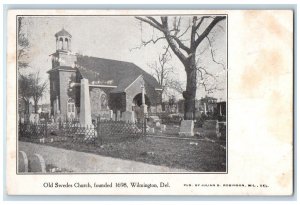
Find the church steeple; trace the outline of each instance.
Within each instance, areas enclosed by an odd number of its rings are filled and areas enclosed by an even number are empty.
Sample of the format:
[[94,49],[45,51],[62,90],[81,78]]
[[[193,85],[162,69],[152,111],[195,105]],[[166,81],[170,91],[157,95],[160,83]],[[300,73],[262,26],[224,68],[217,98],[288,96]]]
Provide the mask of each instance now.
[[70,33],[68,32],[63,28],[63,29],[58,32],[55,34],[56,40],[56,50],[59,51],[63,51],[68,52],[66,51],[71,51],[71,41],[72,37]]
[[71,51],[71,43],[72,37],[70,33],[68,32],[63,28],[63,29],[58,32],[54,35],[56,39],[56,53],[55,51],[52,55],[52,68],[54,69],[58,67],[59,66],[69,67],[73,67],[74,66],[77,59],[76,54],[73,54]]

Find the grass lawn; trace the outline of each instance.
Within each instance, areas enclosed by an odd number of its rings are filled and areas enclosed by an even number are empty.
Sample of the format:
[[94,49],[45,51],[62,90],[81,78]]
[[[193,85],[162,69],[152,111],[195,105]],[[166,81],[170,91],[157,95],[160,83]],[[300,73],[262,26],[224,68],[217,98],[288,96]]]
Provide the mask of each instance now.
[[[70,138],[65,138],[68,140],[62,141],[60,140],[51,142],[47,140],[42,144],[72,150],[91,153],[106,156],[143,162],[150,164],[165,166],[173,168],[184,169],[189,171],[204,172],[226,172],[226,140],[217,138],[216,135],[215,129],[194,128],[194,132],[197,133],[196,137],[188,139],[182,139],[179,135],[179,126],[168,125],[165,132],[156,132],[151,136],[135,138],[128,138],[119,142],[106,142],[102,144],[97,139],[94,144],[77,141],[75,141]],[[56,138],[62,139],[58,135]],[[30,141],[33,140],[26,138]]]
[[175,168],[185,169],[189,171],[208,172],[226,172],[226,150],[220,146],[220,144],[209,141],[203,140],[200,141],[196,139],[192,140],[173,139],[153,137],[151,137],[141,137],[137,139],[131,139],[121,142],[108,143],[101,145],[100,143],[90,144],[79,142],[75,142],[70,140],[64,141],[48,142],[44,144],[47,145],[72,150],[91,153],[118,158],[138,161],[156,165],[160,165]]

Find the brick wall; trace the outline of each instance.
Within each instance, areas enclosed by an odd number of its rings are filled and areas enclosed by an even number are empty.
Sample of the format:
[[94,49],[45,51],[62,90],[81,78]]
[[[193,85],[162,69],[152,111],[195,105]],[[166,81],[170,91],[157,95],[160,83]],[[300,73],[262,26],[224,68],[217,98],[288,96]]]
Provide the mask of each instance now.
[[59,87],[60,89],[59,82],[59,78],[58,71],[54,71],[49,74],[50,86],[50,96],[51,112],[52,116],[54,113],[54,101],[56,100],[56,96],[59,96]]
[[60,91],[60,99],[59,97],[60,105],[60,111],[64,119],[67,115],[67,104],[69,96],[68,95],[69,84],[72,75],[75,75],[75,72],[65,71],[59,71],[59,75]]
[[77,59],[76,55],[71,54],[69,53],[57,51],[53,56],[54,57],[52,61],[52,68],[54,68],[58,66],[70,66],[72,67],[77,60]]

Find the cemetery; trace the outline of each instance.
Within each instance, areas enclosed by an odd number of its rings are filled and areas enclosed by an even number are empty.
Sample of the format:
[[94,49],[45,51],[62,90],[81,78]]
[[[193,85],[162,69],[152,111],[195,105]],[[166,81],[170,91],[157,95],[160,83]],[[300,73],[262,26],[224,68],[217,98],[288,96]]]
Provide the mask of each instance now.
[[[29,120],[23,119],[19,121],[19,140],[23,142],[31,142],[44,145],[76,151],[83,153],[90,153],[126,160],[131,160],[148,164],[159,165],[190,171],[207,172],[226,172],[226,120],[226,111],[216,104],[215,109],[210,112],[202,112],[198,111],[197,117],[193,120],[184,120],[183,115],[178,109],[173,112],[152,112],[147,108],[145,87],[142,85],[140,89],[140,109],[137,111],[125,111],[125,112],[109,110],[100,112],[96,117],[92,115],[92,105],[86,79],[82,79],[80,102],[80,111],[77,118],[67,114],[64,118],[55,104],[54,111],[54,115],[48,118],[41,119],[39,114],[33,113],[29,116]],[[40,154],[36,153],[27,162],[28,166],[19,167],[19,172],[30,172],[30,170],[38,172],[46,172],[47,166]],[[20,152],[20,164],[26,164],[26,158],[24,152]],[[70,170],[63,167],[57,168],[55,164],[51,170],[57,172]],[[36,163],[29,164],[36,161],[40,161],[43,166],[37,168]],[[204,111],[208,109],[204,107]]]
[[[138,161],[150,164],[160,165],[193,171],[208,171],[206,172],[218,171],[222,172],[226,171],[226,137],[224,137],[224,131],[226,135],[226,127],[222,129],[222,122],[215,120],[205,120],[202,127],[192,123],[182,126],[172,121],[168,122],[157,117],[145,117],[143,121],[139,122],[117,121],[112,119],[108,120],[99,119],[90,126],[85,127],[80,124],[80,120],[76,121],[57,122],[29,123],[19,124],[19,140],[25,142],[33,142],[39,144],[71,150],[128,160]],[[191,126],[194,126],[192,133],[185,134],[186,130],[191,130]]]
[[[51,56],[52,69],[48,70],[50,102],[49,106],[38,105],[38,100],[44,93],[39,93],[38,98],[32,96],[24,97],[19,102],[18,140],[26,147],[35,145],[59,148],[57,152],[71,151],[75,156],[88,153],[122,160],[129,160],[150,165],[156,165],[192,172],[226,172],[227,139],[226,134],[226,102],[209,96],[193,100],[192,106],[186,106],[186,101],[170,98],[168,102],[163,102],[162,96],[163,88],[154,77],[133,63],[82,55],[71,51],[72,35],[64,29],[55,34],[56,44],[56,51]],[[63,164],[54,160],[49,162],[49,153],[29,153],[19,149],[18,166],[18,172],[70,172],[78,170],[76,163],[72,167],[65,168]],[[35,109],[31,111],[29,98],[35,99]],[[38,113],[38,107],[44,108],[49,107],[47,112]],[[28,94],[26,90],[19,90],[22,95]],[[179,93],[185,97],[185,92]],[[110,171],[116,170],[106,168]]]

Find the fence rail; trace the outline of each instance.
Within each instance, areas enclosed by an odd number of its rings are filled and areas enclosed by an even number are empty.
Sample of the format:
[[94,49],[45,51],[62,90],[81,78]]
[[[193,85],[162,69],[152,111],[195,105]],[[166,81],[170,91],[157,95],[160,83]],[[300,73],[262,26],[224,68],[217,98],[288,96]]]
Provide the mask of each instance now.
[[38,124],[28,123],[19,123],[19,139],[42,141],[59,141],[70,140],[74,141],[94,143],[98,140],[102,143],[105,142],[118,141],[130,138],[137,138],[146,135],[146,120],[138,123],[133,123],[121,121],[103,120],[98,119],[95,123],[88,126],[83,126],[77,121],[73,121],[57,123],[47,123],[47,122]]

